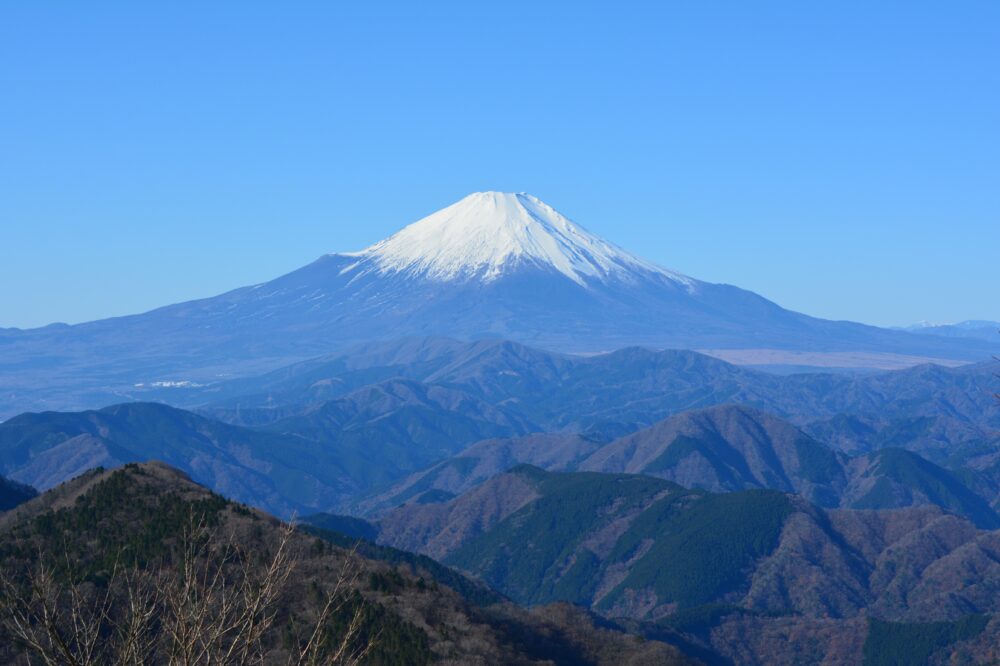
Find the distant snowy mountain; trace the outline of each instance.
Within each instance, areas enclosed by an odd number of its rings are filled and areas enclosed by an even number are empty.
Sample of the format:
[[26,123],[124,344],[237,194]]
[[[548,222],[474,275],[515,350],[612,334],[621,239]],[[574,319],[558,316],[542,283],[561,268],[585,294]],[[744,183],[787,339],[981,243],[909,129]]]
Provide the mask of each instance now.
[[406,227],[392,236],[356,254],[359,261],[344,270],[360,274],[373,269],[384,275],[401,274],[443,282],[473,280],[492,282],[526,267],[554,270],[582,286],[595,282],[621,281],[634,283],[650,276],[664,277],[684,285],[693,285],[691,279],[645,261],[583,229],[537,198],[524,193],[479,192],[468,196],[458,202]]
[[464,339],[503,338],[561,351],[593,353],[634,345],[662,348],[888,353],[923,358],[981,360],[996,348],[986,341],[941,338],[813,318],[787,310],[751,292],[731,286],[706,283],[652,264],[587,231],[530,194],[475,193],[359,252],[325,255],[303,268],[273,280],[213,297],[165,307],[142,314],[71,326],[55,325],[33,330],[0,329],[0,418],[25,409],[95,407],[129,398],[137,384],[186,385],[261,372],[373,340],[440,335]]
[[950,324],[937,324],[926,321],[899,329],[922,335],[930,335],[953,338],[979,339],[989,341],[1000,340],[1000,322],[984,320],[968,320]]

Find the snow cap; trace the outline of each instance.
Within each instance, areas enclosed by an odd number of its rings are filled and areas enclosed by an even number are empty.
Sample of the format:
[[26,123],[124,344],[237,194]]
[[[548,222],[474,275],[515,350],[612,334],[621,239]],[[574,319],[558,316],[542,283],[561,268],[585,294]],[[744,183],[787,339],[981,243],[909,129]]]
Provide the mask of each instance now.
[[409,272],[440,281],[475,278],[490,282],[521,265],[531,264],[555,270],[583,286],[590,280],[627,279],[634,273],[655,273],[686,284],[692,282],[688,278],[645,261],[582,228],[539,199],[525,193],[477,192],[404,228],[395,234],[353,255],[373,260],[381,272]]

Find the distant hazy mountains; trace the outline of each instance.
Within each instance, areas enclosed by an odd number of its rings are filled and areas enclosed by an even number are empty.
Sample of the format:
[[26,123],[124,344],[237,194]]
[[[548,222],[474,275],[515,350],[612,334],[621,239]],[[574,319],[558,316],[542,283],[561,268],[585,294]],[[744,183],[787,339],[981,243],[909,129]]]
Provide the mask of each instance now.
[[782,377],[741,368],[693,352],[629,350],[589,357],[565,356],[506,342],[464,342],[432,338],[380,344],[259,376],[206,387],[163,389],[189,409],[150,403],[128,403],[93,411],[26,413],[0,424],[0,473],[43,490],[95,466],[160,459],[189,472],[196,480],[237,499],[282,514],[328,511],[378,512],[415,499],[438,501],[463,492],[522,461],[553,470],[639,472],[710,490],[765,488],[798,493],[823,506],[905,506],[930,502],[989,525],[1000,479],[1000,407],[991,394],[996,381],[990,363],[951,369],[929,366],[863,377],[823,374]]
[[442,335],[465,339],[506,338],[556,350],[594,353],[631,345],[687,349],[771,349],[816,352],[860,352],[958,360],[983,360],[998,346],[985,340],[919,335],[844,322],[826,321],[791,312],[755,294],[732,286],[706,283],[651,264],[586,231],[529,194],[475,193],[358,253],[328,255],[286,276],[211,298],[165,307],[143,314],[71,326],[55,325],[33,330],[0,329],[0,418],[25,410],[98,407],[127,398],[138,389],[216,383],[220,378],[250,375],[373,340],[411,336]]
[[1000,335],[1000,322],[980,320],[968,320],[952,324],[942,324],[922,323],[906,327],[902,329],[916,334],[955,338],[979,339],[989,341],[995,341]]
[[824,432],[823,438],[838,439],[838,449],[864,450],[881,446],[902,446],[928,450],[985,437],[1000,424],[1000,408],[993,396],[996,390],[995,361],[949,369],[931,365],[861,377],[818,373],[782,377],[743,368],[694,352],[629,348],[594,356],[569,356],[502,341],[461,342],[440,337],[376,343],[339,354],[293,365],[272,373],[201,387],[146,390],[135,397],[169,401],[239,425],[264,425],[317,408],[333,399],[359,402],[360,393],[378,385],[406,381],[444,387],[490,405],[518,420],[530,431],[569,431],[606,439],[646,427],[674,413],[714,405],[733,403],[755,407]]

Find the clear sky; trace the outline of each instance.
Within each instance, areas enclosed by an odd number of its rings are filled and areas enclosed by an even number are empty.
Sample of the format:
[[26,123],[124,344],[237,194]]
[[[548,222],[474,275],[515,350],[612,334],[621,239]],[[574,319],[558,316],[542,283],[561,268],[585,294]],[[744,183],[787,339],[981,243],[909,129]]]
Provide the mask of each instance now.
[[1000,317],[1000,2],[958,2],[748,2],[550,3],[4,2],[0,9],[0,326],[31,326],[125,314],[264,281],[333,251],[357,250],[474,190],[528,191],[579,223],[642,256],[701,279],[739,285],[811,315],[884,324]]

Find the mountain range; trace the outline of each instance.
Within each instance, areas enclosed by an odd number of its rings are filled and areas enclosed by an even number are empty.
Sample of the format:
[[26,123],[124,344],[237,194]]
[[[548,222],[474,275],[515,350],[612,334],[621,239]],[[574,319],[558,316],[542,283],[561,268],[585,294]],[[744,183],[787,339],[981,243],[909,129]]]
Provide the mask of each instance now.
[[[822,509],[794,496],[769,489],[710,494],[649,476],[590,472],[554,473],[523,464],[450,501],[407,506],[379,522],[380,539],[433,555],[445,563],[329,530],[348,525],[321,515],[298,529],[291,544],[298,560],[290,591],[276,608],[276,627],[288,626],[289,613],[300,618],[335,571],[350,558],[361,573],[350,580],[359,603],[372,605],[362,629],[382,636],[374,663],[744,664],[765,663],[989,663],[1000,637],[997,602],[999,533],[980,530],[964,519],[929,505],[889,511]],[[93,578],[128,545],[148,572],[169,564],[163,556],[194,510],[239,537],[245,546],[266,553],[278,540],[280,525],[269,516],[208,492],[165,464],[153,463],[85,473],[0,516],[0,557],[10,569],[33,568],[42,554],[64,549],[78,576]],[[477,575],[502,595],[447,564]],[[288,639],[266,641],[273,650]]]
[[523,463],[554,471],[585,471],[638,474],[666,479],[684,487],[720,492],[730,492],[751,489],[771,489],[800,495],[820,507],[884,509],[931,504],[963,516],[984,529],[1000,528],[1000,519],[992,507],[1000,505],[1000,490],[994,478],[967,469],[955,474],[905,449],[887,448],[852,457],[817,441],[786,421],[746,407],[726,405],[681,413],[634,433],[606,443],[571,434],[544,434],[478,442],[462,452],[361,501],[355,509],[370,515],[382,515],[402,504],[436,504],[468,492],[496,476]]
[[269,282],[128,317],[30,330],[0,329],[0,565],[23,573],[58,546],[95,591],[107,582],[109,563],[123,553],[157,577],[169,569],[183,517],[198,509],[252,552],[267,553],[280,536],[279,518],[302,516],[292,538],[306,564],[276,611],[282,623],[265,641],[275,664],[296,641],[297,623],[312,614],[331,570],[356,556],[365,575],[351,581],[351,601],[387,638],[373,663],[661,664],[986,663],[1000,656],[1000,408],[989,321],[897,331],[808,317],[734,286],[707,283],[647,261],[591,233],[531,195],[484,192],[469,196],[358,252],[332,254]]
[[723,657],[720,663],[876,663],[868,653],[883,650],[884,632],[915,636],[935,635],[934,623],[948,623],[957,632],[911,661],[898,657],[887,663],[924,663],[934,650],[954,640],[977,639],[971,663],[982,663],[999,634],[1000,624],[988,618],[997,611],[999,532],[980,530],[966,520],[931,506],[879,511],[822,509],[796,496],[770,490],[748,490],[719,494],[691,490],[651,476],[587,472],[553,473],[523,464],[449,501],[406,505],[385,515],[378,523],[379,542],[423,553],[478,576],[519,603],[534,604],[569,601],[653,635],[658,629],[680,631]]
[[198,387],[145,387],[128,394],[129,399],[164,401],[236,424],[259,426],[301,413],[379,383],[405,380],[446,387],[503,410],[540,431],[573,431],[607,438],[631,432],[677,412],[719,404],[736,403],[759,408],[840,439],[844,450],[868,450],[882,444],[931,451],[953,447],[954,442],[984,441],[1000,424],[1000,409],[995,402],[995,363],[989,362],[954,368],[924,365],[905,370],[857,376],[829,373],[813,373],[782,376],[751,370],[694,352],[627,348],[604,354],[585,356],[560,354],[505,341],[462,342],[444,337],[376,342],[343,353],[302,362],[270,373]]
[[[435,555],[446,563],[330,530],[347,524],[322,515],[298,526],[288,543],[296,569],[274,609],[276,619],[262,644],[275,659],[297,639],[294,629],[322,599],[332,573],[350,565],[349,594],[365,609],[359,635],[377,635],[372,664],[651,664],[990,663],[1000,636],[996,588],[1000,532],[981,531],[963,519],[929,506],[887,511],[823,510],[793,495],[764,489],[714,495],[647,476],[588,472],[550,473],[524,464],[449,502],[407,507],[405,515],[382,521],[383,537]],[[0,556],[8,570],[28,574],[47,553],[64,552],[68,575],[97,583],[125,548],[136,558],[140,572],[169,577],[170,552],[193,513],[238,539],[248,552],[271,553],[281,538],[281,524],[269,516],[209,492],[166,464],[150,463],[88,472],[0,515]],[[16,663],[17,649],[1,663]]]
[[376,340],[403,337],[445,335],[467,340],[504,338],[562,352],[595,353],[632,345],[660,348],[731,350],[758,356],[761,350],[782,351],[815,354],[867,353],[847,363],[866,363],[882,354],[911,364],[930,359],[955,362],[985,360],[997,346],[985,340],[919,335],[851,323],[822,320],[786,310],[757,294],[731,286],[704,282],[652,264],[588,232],[536,198],[526,194],[480,192],[462,199],[360,252],[331,254],[285,276],[209,298],[159,308],[147,313],[68,326],[56,324],[32,330],[0,329],[0,418],[26,410],[95,408],[119,401],[139,387],[176,387],[215,383],[225,378],[248,376]]
[[529,463],[555,471],[585,470],[652,474],[687,486],[716,491],[765,488],[798,493],[823,507],[892,507],[931,503],[990,526],[1000,492],[1000,411],[989,392],[994,379],[990,365],[945,369],[931,366],[861,377],[832,374],[781,376],[741,368],[692,352],[629,350],[589,357],[560,355],[506,342],[431,340],[376,344],[351,354],[300,364],[278,372],[204,388],[169,389],[197,405],[185,410],[156,403],[129,403],[78,413],[26,413],[0,424],[0,473],[43,490],[92,468],[158,459],[177,466],[216,491],[283,516],[325,511],[377,514],[404,502],[446,498],[466,491],[517,464]]

